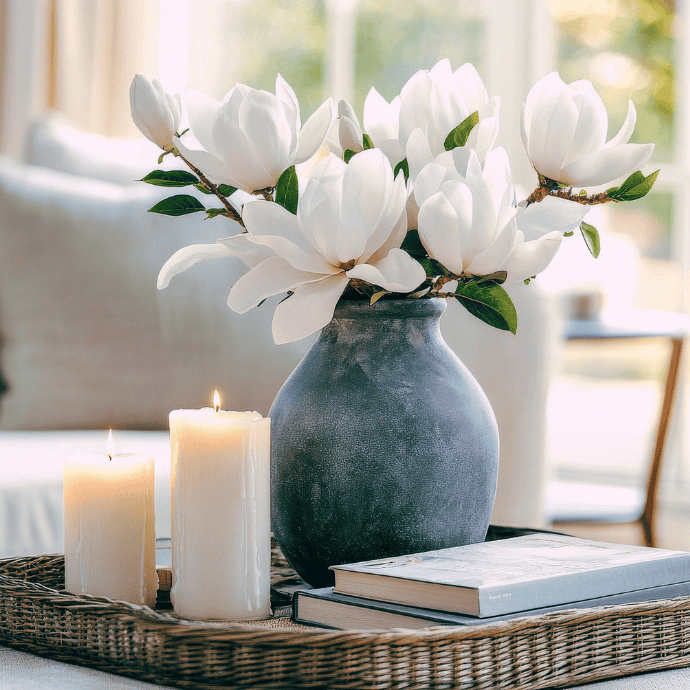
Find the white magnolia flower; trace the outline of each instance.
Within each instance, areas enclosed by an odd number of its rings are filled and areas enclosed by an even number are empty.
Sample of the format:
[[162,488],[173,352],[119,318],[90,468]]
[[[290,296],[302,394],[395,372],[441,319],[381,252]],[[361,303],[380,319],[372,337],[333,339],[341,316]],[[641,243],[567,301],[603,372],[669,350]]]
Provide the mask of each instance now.
[[544,270],[558,250],[563,234],[577,227],[588,210],[585,206],[552,197],[526,208],[517,208],[507,154],[504,149],[498,148],[487,155],[483,169],[475,152],[459,149],[443,154],[422,169],[418,175],[414,194],[419,207],[418,229],[420,238],[430,256],[455,275],[485,276],[498,271],[507,271],[507,282],[522,281]]
[[276,80],[276,95],[237,83],[220,103],[199,91],[187,90],[184,96],[192,131],[205,150],[190,150],[177,138],[173,141],[183,156],[215,182],[228,184],[250,193],[275,186],[282,172],[294,164],[302,163],[314,155],[324,141],[333,116],[331,98],[324,102],[302,127],[299,104],[293,90],[279,74]]
[[179,102],[179,96],[175,97],[165,92],[160,82],[155,78],[152,82],[142,75],[137,74],[132,81],[130,88],[130,105],[131,113],[134,123],[144,136],[162,149],[169,150],[173,147],[172,137],[178,129],[181,121],[181,112]]
[[372,87],[365,101],[363,122],[365,131],[372,139],[375,146],[382,149],[394,165],[406,157],[409,138],[416,129],[422,130],[433,158],[443,152],[445,140],[450,132],[474,112],[478,112],[480,121],[470,135],[465,147],[474,149],[482,160],[494,145],[498,131],[498,111],[500,102],[498,98],[489,99],[487,92],[474,66],[467,62],[453,73],[448,59],[440,60],[431,70],[421,70],[414,74],[390,104]]
[[276,343],[292,342],[312,334],[330,322],[337,302],[352,278],[367,281],[387,291],[405,293],[412,291],[425,280],[425,272],[421,265],[399,248],[406,233],[405,202],[405,183],[401,174],[394,180],[390,163],[380,151],[373,149],[354,155],[348,165],[332,154],[315,167],[299,201],[297,215],[293,215],[277,204],[264,201],[245,205],[243,217],[250,239],[272,250],[274,255],[264,260],[242,277],[231,289],[228,305],[237,312],[244,313],[268,297],[288,291],[295,292],[276,307],[273,323],[273,335]]
[[626,119],[617,135],[607,142],[608,116],[604,104],[589,81],[582,80],[566,85],[554,71],[536,83],[531,89],[523,106],[522,137],[525,149],[535,170],[545,177],[569,186],[580,187],[604,185],[638,170],[649,158],[654,148],[653,144],[629,144],[636,120],[635,106],[630,100]]

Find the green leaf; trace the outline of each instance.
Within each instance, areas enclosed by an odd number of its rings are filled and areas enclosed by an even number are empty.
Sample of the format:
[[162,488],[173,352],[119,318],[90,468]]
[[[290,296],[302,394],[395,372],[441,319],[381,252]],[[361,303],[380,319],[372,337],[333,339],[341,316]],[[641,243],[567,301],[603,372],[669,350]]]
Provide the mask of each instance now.
[[180,170],[167,171],[155,170],[144,177],[141,181],[157,186],[174,187],[181,187],[198,184],[199,180],[196,176],[188,172]]
[[163,200],[152,207],[149,212],[172,216],[179,216],[207,210],[195,197],[188,195],[177,195]]
[[427,256],[427,252],[420,239],[418,230],[409,230],[406,234],[404,239],[401,245],[401,249],[405,251],[412,256],[417,257],[423,257]]
[[501,286],[494,282],[480,283],[460,283],[455,293],[455,298],[472,314],[486,323],[496,328],[516,333],[518,320],[517,313],[509,295]]
[[379,299],[388,294],[391,294],[390,291],[382,290],[380,291],[375,293],[371,296],[370,301],[370,306],[375,304]]
[[344,152],[343,159],[345,163],[349,163],[350,159],[355,155],[356,155],[356,152],[350,149],[346,149]]
[[370,137],[370,136],[365,133],[363,133],[363,150],[371,149],[375,147],[374,146],[373,142]]
[[571,237],[574,235],[574,231],[570,231],[568,232],[564,232],[563,235],[565,237]]
[[[219,193],[226,197],[227,197],[234,193],[237,189],[228,185],[222,184],[217,187]],[[209,190],[201,183],[194,185],[196,189],[205,194],[213,194],[215,193]]]
[[294,165],[282,173],[278,180],[276,187],[276,202],[295,215],[297,213],[298,197],[298,180]]
[[430,277],[442,275],[446,275],[446,270],[440,263],[433,259],[426,257],[415,257],[425,270],[426,274]]
[[449,133],[444,143],[445,150],[448,151],[452,150],[457,147],[461,147],[465,145],[473,128],[479,123],[479,117],[478,112],[475,111]]
[[506,281],[507,277],[507,271],[497,271],[493,273],[485,276],[474,277],[476,278],[471,282],[475,282],[478,284],[489,282],[493,282],[500,285]]
[[220,215],[227,214],[227,212],[225,208],[209,208],[211,209],[206,209],[207,216],[206,217],[207,219],[216,217],[216,216]]
[[641,182],[622,193],[621,194],[620,188],[615,196],[622,201],[632,201],[644,197],[652,188],[659,174],[660,170],[658,170],[643,178]]
[[397,176],[400,170],[402,170],[406,181],[409,179],[409,167],[407,159],[405,158],[396,165],[394,171],[394,177],[398,177]]
[[629,176],[618,189],[617,191],[617,195],[624,194],[644,181],[645,178],[641,171],[636,171]]
[[583,221],[580,226],[583,237],[588,249],[594,258],[598,258],[600,251],[600,239],[598,231],[596,228],[588,224]]

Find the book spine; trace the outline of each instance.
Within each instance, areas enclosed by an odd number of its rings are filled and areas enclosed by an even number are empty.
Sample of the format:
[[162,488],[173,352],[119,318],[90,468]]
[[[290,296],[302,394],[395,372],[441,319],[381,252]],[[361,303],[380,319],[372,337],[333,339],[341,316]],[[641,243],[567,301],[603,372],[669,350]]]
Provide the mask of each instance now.
[[531,609],[541,608],[675,583],[690,580],[690,553],[661,560],[651,560],[599,569],[585,573],[576,572],[530,581],[479,588],[479,616],[483,618]]

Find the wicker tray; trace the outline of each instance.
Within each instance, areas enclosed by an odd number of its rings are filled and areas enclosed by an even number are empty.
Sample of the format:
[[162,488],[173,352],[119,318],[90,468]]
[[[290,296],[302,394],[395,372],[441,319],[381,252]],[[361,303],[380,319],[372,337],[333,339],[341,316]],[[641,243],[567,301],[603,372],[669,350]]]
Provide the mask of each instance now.
[[[299,626],[283,618],[256,624],[217,624],[185,621],[167,613],[112,600],[64,593],[64,556],[51,555],[0,560],[0,644],[64,661],[180,688],[330,688],[380,690],[391,688],[512,688],[531,689],[561,687],[639,672],[690,666],[690,597],[661,601],[562,612],[470,627],[436,627],[423,630],[333,631]],[[296,577],[275,549],[272,580],[285,582]]]

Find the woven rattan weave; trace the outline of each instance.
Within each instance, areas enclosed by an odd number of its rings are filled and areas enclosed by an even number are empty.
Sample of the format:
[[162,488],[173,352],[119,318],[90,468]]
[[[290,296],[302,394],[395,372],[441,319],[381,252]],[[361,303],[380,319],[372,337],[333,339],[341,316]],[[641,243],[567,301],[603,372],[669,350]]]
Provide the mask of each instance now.
[[[690,666],[690,598],[563,612],[472,627],[439,627],[422,630],[332,631],[301,627],[279,627],[280,620],[261,625],[190,623],[165,613],[110,600],[64,593],[64,558],[58,555],[0,560],[0,643],[60,660],[182,688],[315,688],[383,690],[390,688],[555,688],[644,671]],[[289,575],[276,557],[274,579]]]

